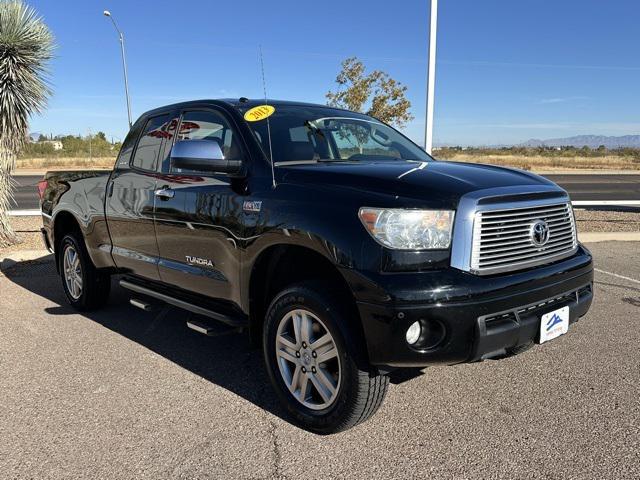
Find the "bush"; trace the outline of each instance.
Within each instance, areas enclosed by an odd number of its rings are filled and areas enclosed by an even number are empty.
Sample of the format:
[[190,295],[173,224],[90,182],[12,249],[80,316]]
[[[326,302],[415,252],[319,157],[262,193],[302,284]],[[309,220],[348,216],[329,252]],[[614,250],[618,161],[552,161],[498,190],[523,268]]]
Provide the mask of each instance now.
[[26,144],[21,153],[19,158],[48,158],[71,157],[113,157],[117,155],[120,147],[119,143],[110,143],[103,132],[99,132],[95,135],[82,137],[72,135],[57,137],[54,139],[61,141],[63,146],[63,150],[54,150],[53,145],[40,141]]

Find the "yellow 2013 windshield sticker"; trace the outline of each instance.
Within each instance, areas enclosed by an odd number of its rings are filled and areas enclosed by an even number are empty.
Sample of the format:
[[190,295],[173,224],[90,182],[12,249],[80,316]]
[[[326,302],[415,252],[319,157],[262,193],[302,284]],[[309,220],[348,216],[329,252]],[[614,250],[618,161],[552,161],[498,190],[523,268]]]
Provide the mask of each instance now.
[[244,115],[244,119],[249,122],[253,122],[258,121],[265,119],[271,115],[275,112],[275,108],[270,105],[259,105],[248,110]]

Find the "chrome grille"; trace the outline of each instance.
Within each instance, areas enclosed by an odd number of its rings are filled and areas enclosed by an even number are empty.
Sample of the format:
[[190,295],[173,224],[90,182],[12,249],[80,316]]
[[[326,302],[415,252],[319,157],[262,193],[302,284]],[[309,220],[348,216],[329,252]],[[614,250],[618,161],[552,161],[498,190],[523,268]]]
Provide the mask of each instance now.
[[[471,259],[471,271],[480,274],[489,274],[523,269],[557,260],[575,252],[577,248],[577,236],[574,218],[570,203],[563,203],[479,211],[475,213]],[[534,245],[532,234],[533,224],[541,219],[549,226],[549,239],[543,246]]]

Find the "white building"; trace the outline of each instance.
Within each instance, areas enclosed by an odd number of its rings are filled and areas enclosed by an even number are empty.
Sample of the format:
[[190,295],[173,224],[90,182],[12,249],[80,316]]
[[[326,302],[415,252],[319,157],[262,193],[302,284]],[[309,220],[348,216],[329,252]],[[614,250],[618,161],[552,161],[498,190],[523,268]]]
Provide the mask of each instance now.
[[57,140],[46,140],[38,143],[48,144],[52,145],[53,149],[56,151],[62,150],[63,148],[63,144],[61,141]]

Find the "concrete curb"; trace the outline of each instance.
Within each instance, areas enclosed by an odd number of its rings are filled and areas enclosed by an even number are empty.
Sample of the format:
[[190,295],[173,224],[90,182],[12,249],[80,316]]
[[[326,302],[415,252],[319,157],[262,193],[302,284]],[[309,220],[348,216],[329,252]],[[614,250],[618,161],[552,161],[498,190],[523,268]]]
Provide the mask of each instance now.
[[578,235],[580,242],[589,243],[611,241],[633,241],[640,242],[640,232],[579,232]]
[[41,216],[41,211],[38,209],[26,209],[22,210],[12,210],[8,211],[8,215],[11,216]]

